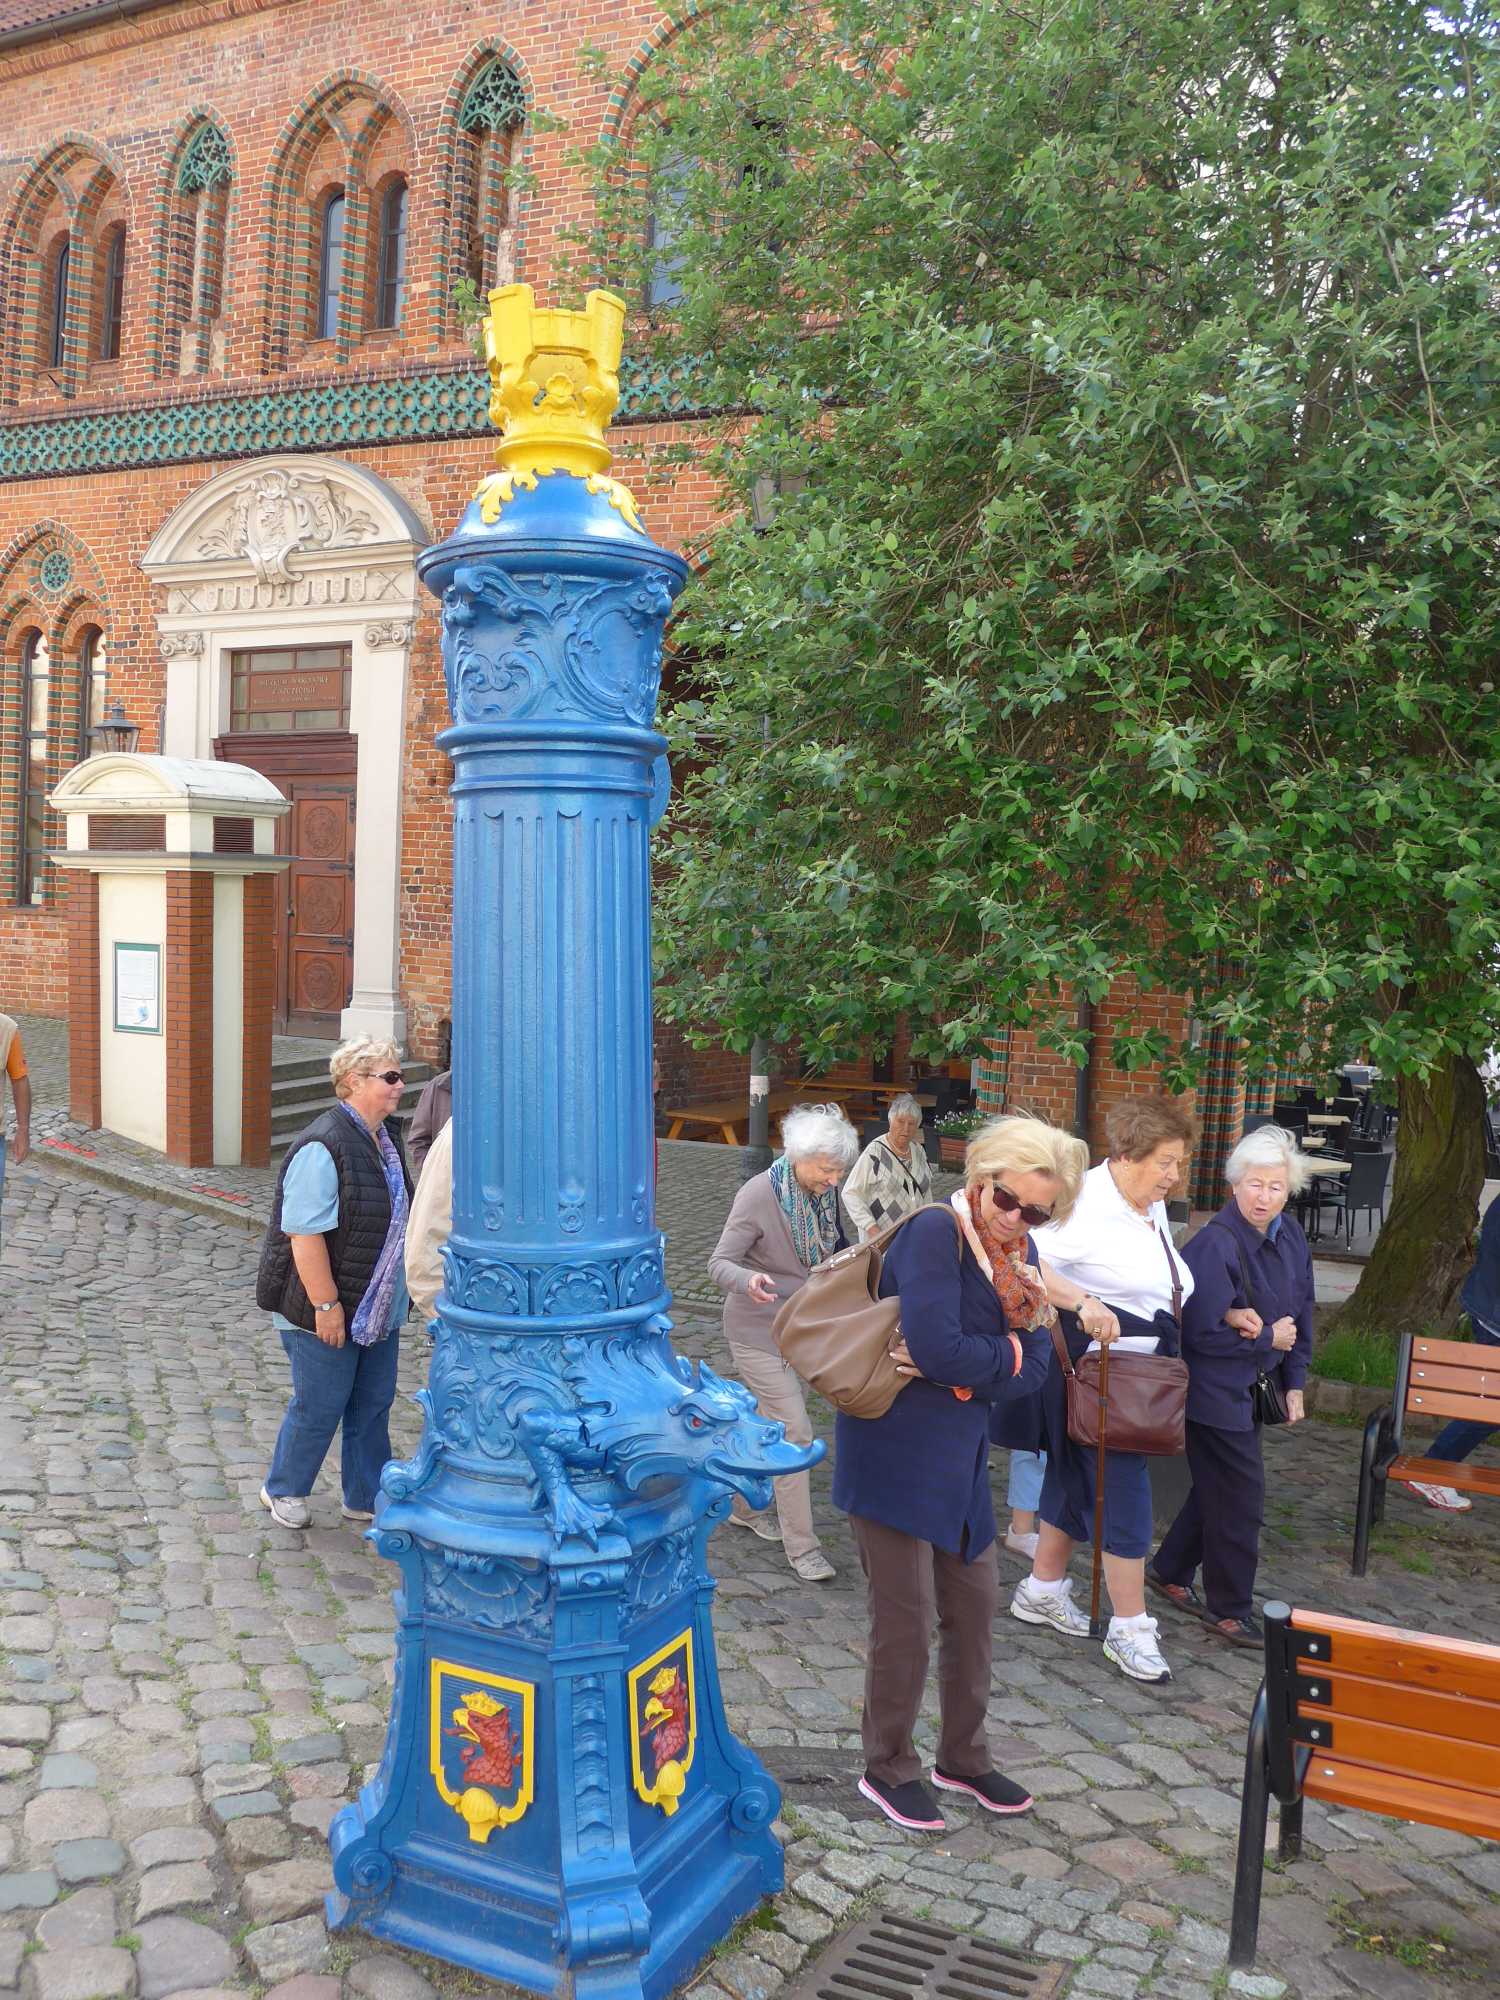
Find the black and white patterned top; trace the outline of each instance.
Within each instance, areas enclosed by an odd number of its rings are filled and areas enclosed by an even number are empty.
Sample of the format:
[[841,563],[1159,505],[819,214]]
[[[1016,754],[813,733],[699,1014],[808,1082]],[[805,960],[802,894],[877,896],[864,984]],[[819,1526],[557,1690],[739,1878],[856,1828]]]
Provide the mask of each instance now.
[[904,1161],[884,1136],[873,1141],[858,1158],[840,1194],[861,1238],[872,1229],[882,1230],[931,1199],[931,1169],[920,1141],[913,1140]]

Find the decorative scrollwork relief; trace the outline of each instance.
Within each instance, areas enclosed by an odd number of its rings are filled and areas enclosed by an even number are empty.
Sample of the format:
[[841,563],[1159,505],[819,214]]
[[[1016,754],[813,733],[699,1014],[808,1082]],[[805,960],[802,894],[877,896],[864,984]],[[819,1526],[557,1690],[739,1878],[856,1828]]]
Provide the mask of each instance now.
[[511,719],[538,713],[650,724],[655,710],[660,674],[662,626],[673,601],[667,581],[656,574],[617,583],[554,575],[517,578],[491,562],[460,566],[444,596],[444,654],[450,703],[455,720],[468,723]]
[[627,1607],[632,1616],[644,1616],[682,1592],[696,1586],[701,1579],[696,1554],[696,1535],[693,1529],[683,1529],[662,1538],[648,1548],[628,1569],[624,1593]]
[[613,1821],[609,1776],[607,1716],[603,1677],[590,1675],[574,1680],[572,1708],[572,1767],[577,1824],[577,1844],[581,1854],[596,1854],[611,1847]]
[[547,1566],[528,1566],[496,1557],[476,1557],[424,1544],[429,1553],[424,1599],[428,1614],[446,1617],[532,1642],[546,1643],[551,1639],[555,1593],[555,1575]]

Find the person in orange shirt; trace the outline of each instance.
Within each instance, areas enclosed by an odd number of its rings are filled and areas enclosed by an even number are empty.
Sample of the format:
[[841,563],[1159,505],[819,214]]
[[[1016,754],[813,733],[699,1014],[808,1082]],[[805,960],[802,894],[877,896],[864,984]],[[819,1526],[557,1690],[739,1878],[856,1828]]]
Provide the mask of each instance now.
[[[11,1146],[11,1154],[18,1163],[25,1160],[30,1150],[31,1088],[18,1025],[11,1017],[0,1013],[0,1071],[9,1078],[16,1116],[16,1130]],[[0,1194],[2,1196],[7,1155],[7,1143],[0,1131]]]

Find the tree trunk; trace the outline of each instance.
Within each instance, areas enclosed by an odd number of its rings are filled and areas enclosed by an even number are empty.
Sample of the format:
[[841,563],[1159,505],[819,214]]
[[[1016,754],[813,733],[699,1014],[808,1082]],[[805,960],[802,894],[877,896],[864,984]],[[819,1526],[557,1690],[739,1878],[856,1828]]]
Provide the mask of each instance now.
[[1472,1237],[1484,1175],[1483,1090],[1477,1069],[1467,1058],[1454,1058],[1424,1080],[1403,1078],[1398,1085],[1399,1126],[1390,1208],[1355,1292],[1337,1315],[1336,1324],[1355,1331],[1440,1332],[1450,1327],[1458,1312],[1458,1289],[1472,1261]]

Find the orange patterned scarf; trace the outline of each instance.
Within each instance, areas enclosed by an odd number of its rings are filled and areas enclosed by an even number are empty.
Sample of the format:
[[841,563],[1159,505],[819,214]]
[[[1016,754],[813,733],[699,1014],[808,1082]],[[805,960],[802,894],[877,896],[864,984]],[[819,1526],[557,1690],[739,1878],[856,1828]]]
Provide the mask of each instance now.
[[1014,1330],[1050,1329],[1057,1321],[1056,1309],[1051,1305],[1039,1270],[1026,1260],[1029,1235],[1015,1245],[1007,1243],[991,1221],[978,1214],[971,1203],[969,1219],[990,1263],[992,1283],[1004,1311],[1008,1326]]

